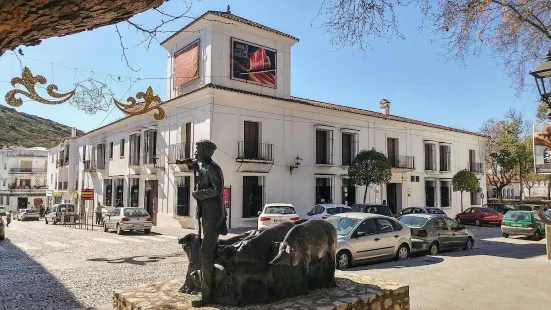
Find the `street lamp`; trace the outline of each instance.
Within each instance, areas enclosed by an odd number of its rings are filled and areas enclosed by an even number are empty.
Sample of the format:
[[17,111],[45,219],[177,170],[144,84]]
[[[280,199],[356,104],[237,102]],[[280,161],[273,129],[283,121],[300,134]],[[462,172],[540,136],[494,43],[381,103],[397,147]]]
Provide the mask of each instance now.
[[[539,91],[541,100],[546,103],[549,109],[551,109],[551,50],[549,50],[546,55],[545,59],[534,71],[530,73],[535,79],[538,90]],[[551,118],[551,114],[549,114],[548,117]]]

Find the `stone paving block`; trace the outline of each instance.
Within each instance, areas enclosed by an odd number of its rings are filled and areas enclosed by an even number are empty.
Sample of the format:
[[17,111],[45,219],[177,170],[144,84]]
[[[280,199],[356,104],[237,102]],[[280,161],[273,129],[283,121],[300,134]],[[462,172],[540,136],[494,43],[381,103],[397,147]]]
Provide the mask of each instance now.
[[[238,307],[213,306],[202,309],[229,309],[282,310],[398,310],[409,309],[409,287],[396,283],[379,281],[366,276],[356,277],[357,276],[340,275],[337,279],[337,288],[316,290],[307,295],[283,300],[270,304],[261,304]],[[197,297],[193,295],[179,293],[178,289],[183,285],[184,279],[177,279],[169,281],[145,284],[118,289],[114,292],[113,301],[114,310],[158,310],[165,309],[182,310],[193,309],[190,302]]]

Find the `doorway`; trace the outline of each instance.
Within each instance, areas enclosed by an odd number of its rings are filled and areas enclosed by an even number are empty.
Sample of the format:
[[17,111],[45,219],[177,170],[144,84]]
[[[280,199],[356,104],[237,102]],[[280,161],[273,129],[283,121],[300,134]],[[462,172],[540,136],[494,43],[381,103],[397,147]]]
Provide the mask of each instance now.
[[28,198],[26,197],[18,197],[17,200],[17,209],[27,209],[28,202]]
[[436,185],[434,180],[425,180],[425,188],[426,202],[426,206],[429,207],[435,207],[436,191]]
[[401,198],[402,190],[402,184],[398,183],[389,183],[387,186],[387,204],[394,215],[400,212],[402,208],[402,196]]
[[144,203],[146,211],[151,215],[153,225],[156,225],[157,213],[158,208],[157,204],[158,188],[158,180],[145,180],[145,199]]

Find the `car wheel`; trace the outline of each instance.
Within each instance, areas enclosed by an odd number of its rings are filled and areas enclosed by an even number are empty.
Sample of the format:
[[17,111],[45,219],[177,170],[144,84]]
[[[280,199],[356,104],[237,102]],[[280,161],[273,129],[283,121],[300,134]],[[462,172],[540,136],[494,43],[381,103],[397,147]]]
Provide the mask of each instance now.
[[436,242],[434,242],[430,244],[429,249],[429,253],[432,255],[437,255],[439,252],[439,244]]
[[408,246],[405,244],[403,244],[398,248],[395,259],[398,260],[404,260],[409,259],[410,254],[410,250]]
[[505,238],[508,238],[509,236],[509,234],[505,233],[504,233],[501,235]]
[[108,229],[105,223],[103,225],[103,232],[108,232]]
[[0,240],[4,240],[5,239],[5,235],[3,234],[4,235],[0,235]]
[[541,240],[541,234],[539,230],[536,230],[533,236],[532,237],[533,240],[537,241]]
[[122,235],[123,234],[123,230],[121,229],[120,225],[117,224],[116,230],[118,235]]
[[150,234],[151,233],[151,229],[144,229],[144,233],[146,234]]
[[52,221],[54,226],[55,225],[57,224],[57,221],[55,219]]
[[466,242],[465,247],[462,249],[467,250],[471,250],[473,248],[474,244],[474,242],[472,238],[470,237],[469,236]]
[[458,216],[458,218],[456,218],[457,223],[460,224],[461,224],[461,220]]
[[475,222],[476,227],[477,226],[481,226],[481,222],[477,219]]
[[337,253],[337,269],[342,270],[344,270],[348,268],[351,264],[351,256],[350,252],[346,251],[339,251],[341,252]]

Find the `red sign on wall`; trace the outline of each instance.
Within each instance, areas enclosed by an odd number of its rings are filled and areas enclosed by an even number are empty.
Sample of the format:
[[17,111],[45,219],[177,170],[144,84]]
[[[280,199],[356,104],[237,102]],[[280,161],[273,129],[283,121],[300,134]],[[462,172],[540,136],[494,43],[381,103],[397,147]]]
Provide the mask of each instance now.
[[227,187],[225,187],[223,193],[223,199],[225,208],[230,208],[231,206],[231,188]]
[[92,189],[82,189],[81,192],[81,199],[84,200],[92,200],[93,198],[94,190]]
[[199,77],[199,40],[197,40],[176,53],[174,57],[174,87],[177,88],[187,84]]

